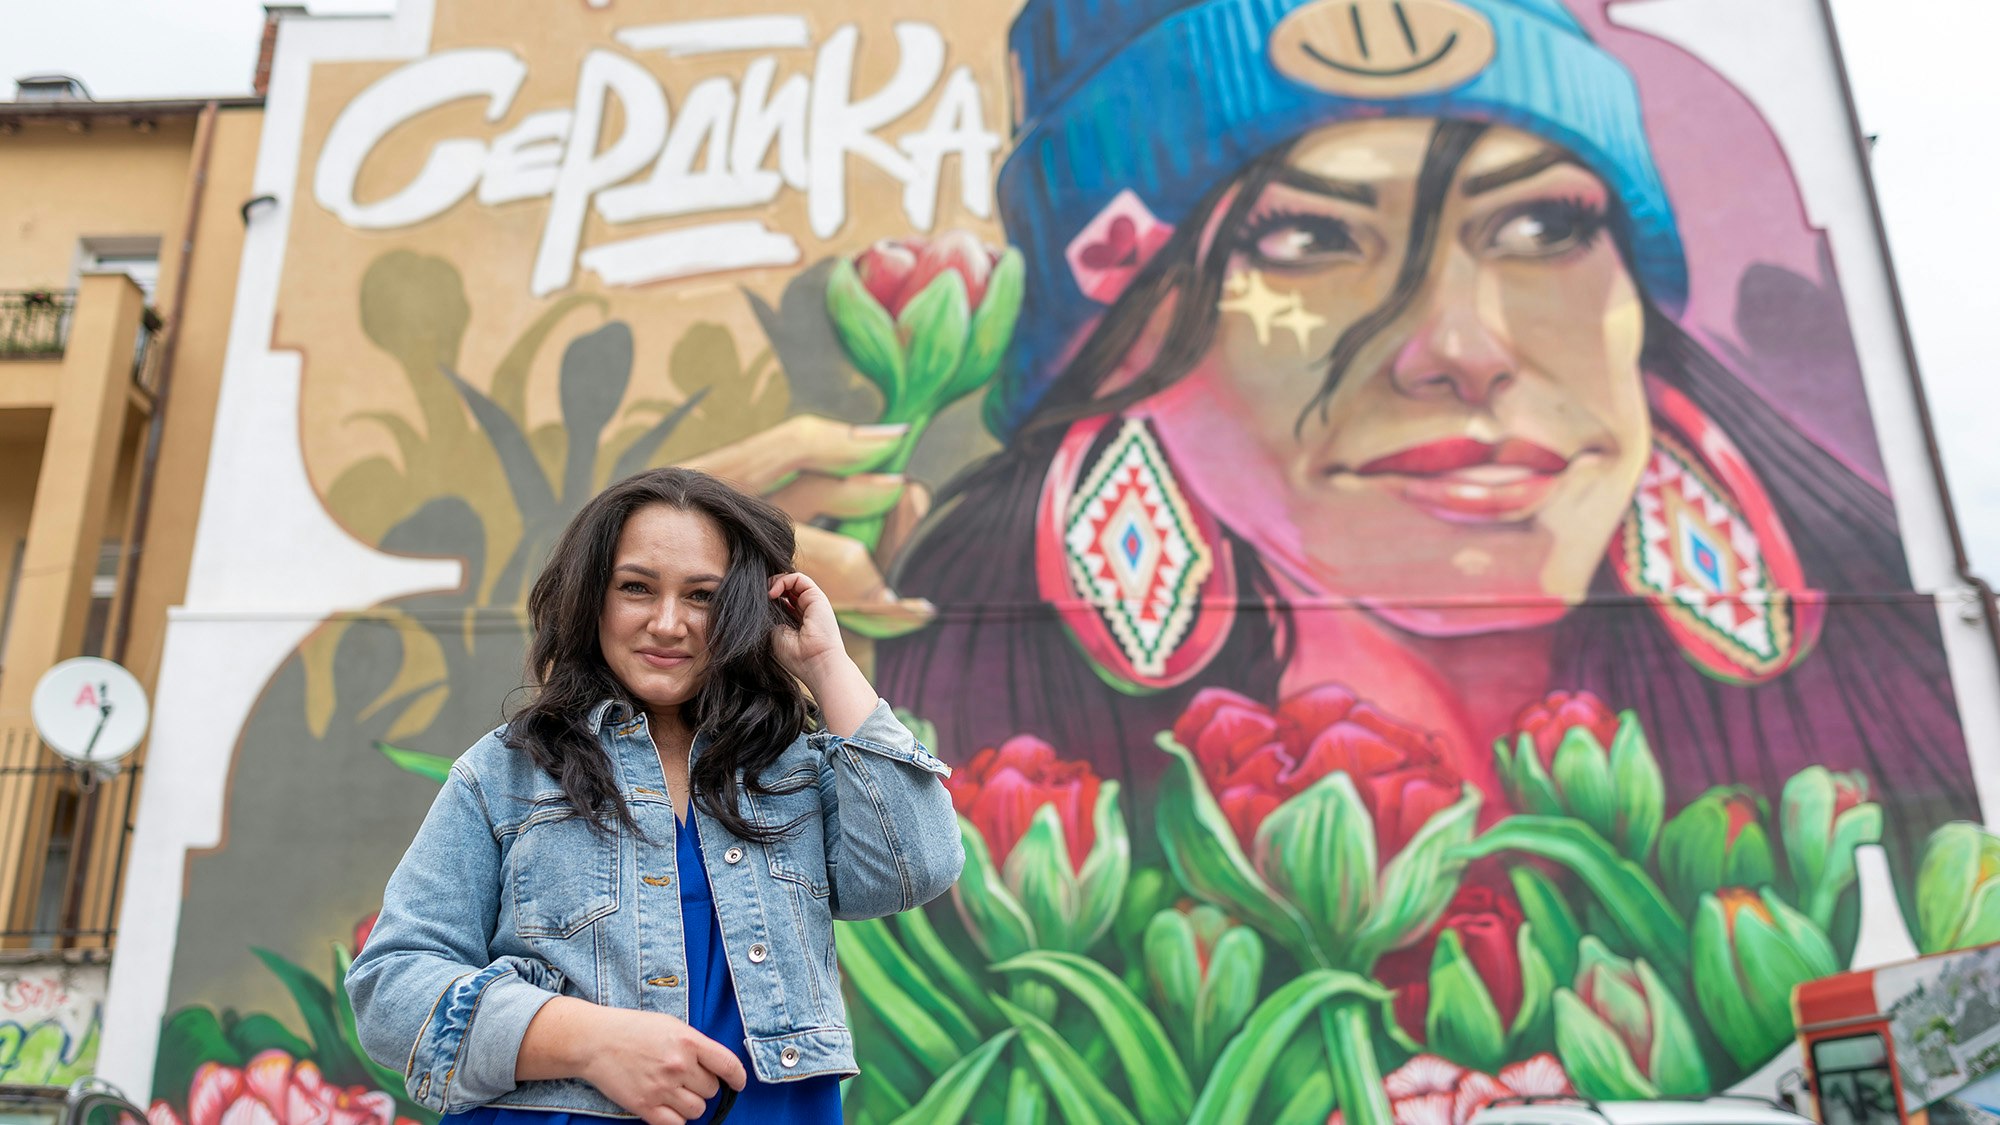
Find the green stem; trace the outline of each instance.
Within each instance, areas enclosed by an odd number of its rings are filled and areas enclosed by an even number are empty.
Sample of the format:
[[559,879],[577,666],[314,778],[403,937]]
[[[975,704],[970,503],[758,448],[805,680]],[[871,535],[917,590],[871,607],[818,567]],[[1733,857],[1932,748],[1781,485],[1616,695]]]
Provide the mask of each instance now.
[[1372,1022],[1367,1001],[1347,1000],[1322,1008],[1320,1015],[1333,1083],[1345,1125],[1392,1125],[1393,1119],[1374,1049]]
[[[909,419],[884,417],[885,425],[907,420],[910,427],[908,433],[886,454],[878,461],[864,468],[863,472],[886,474],[901,474],[906,470],[920,439],[931,420],[929,414]],[[843,521],[837,529],[840,534],[859,540],[872,551],[878,546],[887,516],[873,516]]]

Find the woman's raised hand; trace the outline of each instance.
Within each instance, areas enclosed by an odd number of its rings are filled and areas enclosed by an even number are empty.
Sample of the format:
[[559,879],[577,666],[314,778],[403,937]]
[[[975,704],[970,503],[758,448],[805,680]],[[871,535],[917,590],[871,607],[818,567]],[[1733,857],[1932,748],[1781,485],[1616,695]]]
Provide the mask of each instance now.
[[[930,498],[923,486],[897,475],[853,473],[894,447],[908,427],[853,425],[814,415],[796,415],[760,432],[685,462],[686,467],[699,469],[761,494],[792,516],[797,526],[797,566],[818,578],[830,603],[839,607],[841,623],[864,637],[883,638],[904,635],[927,624],[935,612],[927,601],[900,598],[888,585],[882,573],[929,509]],[[851,519],[884,516],[884,526],[877,550],[872,553],[858,540],[809,525],[815,518]]]

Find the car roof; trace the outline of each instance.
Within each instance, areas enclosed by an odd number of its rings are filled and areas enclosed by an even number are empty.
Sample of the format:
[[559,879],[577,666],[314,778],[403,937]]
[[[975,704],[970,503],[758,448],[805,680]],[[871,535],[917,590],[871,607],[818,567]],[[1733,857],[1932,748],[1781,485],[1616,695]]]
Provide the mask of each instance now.
[[1811,1125],[1810,1120],[1757,1099],[1718,1097],[1702,1100],[1615,1101],[1593,1102],[1583,1099],[1538,1099],[1532,1102],[1495,1105],[1479,1111],[1473,1121],[1479,1125],[1539,1125],[1544,1122],[1565,1125],[1683,1125]]

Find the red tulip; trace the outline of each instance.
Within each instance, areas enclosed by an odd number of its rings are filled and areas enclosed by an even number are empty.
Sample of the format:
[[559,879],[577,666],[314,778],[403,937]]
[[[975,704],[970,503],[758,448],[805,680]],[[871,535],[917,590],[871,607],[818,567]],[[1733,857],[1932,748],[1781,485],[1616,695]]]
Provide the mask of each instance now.
[[379,912],[368,915],[356,924],[353,937],[352,955],[359,956],[379,917]]
[[1570,729],[1579,726],[1587,728],[1596,736],[1599,746],[1610,747],[1620,726],[1619,716],[1594,694],[1586,691],[1574,692],[1554,691],[1541,702],[1524,709],[1516,719],[1516,729],[1532,738],[1544,771],[1552,771],[1556,750]]
[[1467,956],[1498,1010],[1503,1027],[1512,1027],[1523,1003],[1526,991],[1517,938],[1524,918],[1513,891],[1501,882],[1470,875],[1461,886],[1432,934],[1419,944],[1386,955],[1376,964],[1376,979],[1396,992],[1394,1008],[1398,1023],[1418,1043],[1426,1040],[1426,1018],[1430,1001],[1429,978],[1439,937],[1447,930],[1456,932]]
[[1197,694],[1175,725],[1174,738],[1194,755],[1210,788],[1247,852],[1263,819],[1280,804],[1332,772],[1348,773],[1374,820],[1380,857],[1397,854],[1431,816],[1457,802],[1463,794],[1459,778],[1446,766],[1443,746],[1438,736],[1395,722],[1338,685],[1326,685],[1290,697],[1274,713],[1240,694],[1213,688]]
[[997,748],[982,749],[946,782],[956,811],[980,830],[996,866],[1004,863],[1042,805],[1053,805],[1060,819],[1073,869],[1080,872],[1095,840],[1094,818],[1101,782],[1087,763],[1060,759],[1053,748],[1035,737],[1023,735],[1010,739]]
[[866,289],[893,319],[937,277],[949,269],[958,272],[965,285],[968,309],[976,311],[984,298],[991,275],[1000,256],[968,231],[952,230],[931,241],[918,238],[881,240],[855,258],[855,267]]

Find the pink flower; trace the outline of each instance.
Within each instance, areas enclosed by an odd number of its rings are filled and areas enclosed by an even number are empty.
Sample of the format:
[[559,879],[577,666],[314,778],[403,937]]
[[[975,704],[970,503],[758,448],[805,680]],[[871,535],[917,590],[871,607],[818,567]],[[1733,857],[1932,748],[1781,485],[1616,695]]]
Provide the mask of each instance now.
[[[1463,1068],[1435,1055],[1419,1055],[1383,1079],[1396,1125],[1465,1125],[1476,1112],[1505,1097],[1574,1095],[1574,1091],[1555,1056],[1543,1053],[1507,1067],[1496,1077]],[[1343,1125],[1343,1114],[1336,1110],[1328,1119],[1328,1125]]]
[[965,285],[968,310],[978,310],[1000,255],[968,231],[952,230],[933,240],[914,238],[881,240],[855,258],[855,267],[865,288],[893,319],[937,277],[949,269],[958,272]]
[[342,1089],[325,1082],[317,1066],[311,1061],[296,1061],[283,1050],[273,1049],[258,1053],[241,1069],[214,1062],[205,1063],[196,1071],[189,1090],[185,1120],[164,1100],[154,1102],[147,1114],[150,1125],[415,1125],[395,1115],[395,1099],[388,1093],[359,1086]]

